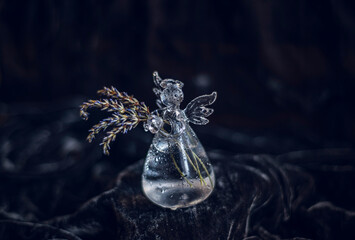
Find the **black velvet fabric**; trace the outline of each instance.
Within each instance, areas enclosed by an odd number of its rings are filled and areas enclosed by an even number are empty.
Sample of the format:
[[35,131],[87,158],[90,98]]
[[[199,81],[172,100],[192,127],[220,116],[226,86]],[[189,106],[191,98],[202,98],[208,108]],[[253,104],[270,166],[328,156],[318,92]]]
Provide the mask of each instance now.
[[152,137],[139,128],[124,136],[120,136],[110,157],[102,157],[100,147],[86,143],[83,138],[86,133],[85,124],[79,119],[76,108],[63,108],[56,111],[33,109],[25,114],[9,113],[2,129],[1,148],[0,215],[0,239],[266,239],[354,239],[355,215],[355,194],[353,190],[355,179],[355,152],[350,149],[330,149],[297,151],[281,154],[239,154],[227,149],[209,147],[218,139],[236,147],[245,140],[233,142],[229,134],[239,134],[213,125],[207,134],[202,131],[196,131],[206,148],[216,174],[216,187],[211,196],[205,201],[193,207],[175,210],[165,209],[151,203],[143,194],[141,186],[141,177],[144,158]]

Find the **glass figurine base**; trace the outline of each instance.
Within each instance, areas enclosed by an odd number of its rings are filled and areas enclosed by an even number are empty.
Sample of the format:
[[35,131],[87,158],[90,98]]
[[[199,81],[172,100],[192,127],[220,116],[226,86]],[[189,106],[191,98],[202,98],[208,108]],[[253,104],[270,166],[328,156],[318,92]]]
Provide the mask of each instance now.
[[145,195],[154,203],[162,207],[169,208],[173,210],[180,208],[196,205],[206,199],[213,191],[215,180],[214,172],[203,147],[193,131],[187,124],[186,131],[177,136],[168,136],[158,133],[155,136],[148,152],[144,166],[142,178],[142,185]]

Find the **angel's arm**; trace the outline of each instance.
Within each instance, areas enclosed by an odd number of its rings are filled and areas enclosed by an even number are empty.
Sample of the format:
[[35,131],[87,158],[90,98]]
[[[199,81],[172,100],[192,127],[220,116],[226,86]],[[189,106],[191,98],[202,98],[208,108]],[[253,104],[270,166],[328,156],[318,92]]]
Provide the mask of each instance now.
[[153,80],[156,87],[152,89],[154,90],[153,91],[157,98],[156,103],[159,108],[162,109],[164,106],[161,101],[160,98],[161,92],[162,92],[160,84],[162,81],[162,80],[157,71],[154,71],[153,74]]
[[163,125],[162,112],[163,112],[162,109],[158,109],[154,111],[149,115],[149,116],[147,120],[144,124],[144,129],[145,131],[149,131],[154,134],[158,132],[162,127]]

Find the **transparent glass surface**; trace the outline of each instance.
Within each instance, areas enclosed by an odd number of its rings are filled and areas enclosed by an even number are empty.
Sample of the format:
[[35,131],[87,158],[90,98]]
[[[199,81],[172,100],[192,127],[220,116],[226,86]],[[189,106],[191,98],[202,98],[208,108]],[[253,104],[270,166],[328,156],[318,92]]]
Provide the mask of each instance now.
[[187,123],[183,132],[176,134],[163,134],[160,130],[154,137],[152,143],[146,157],[142,178],[142,184],[144,193],[151,201],[160,206],[174,210],[178,208],[187,207],[197,204],[207,198],[212,192],[214,187],[215,179],[213,168],[202,145],[194,132]]

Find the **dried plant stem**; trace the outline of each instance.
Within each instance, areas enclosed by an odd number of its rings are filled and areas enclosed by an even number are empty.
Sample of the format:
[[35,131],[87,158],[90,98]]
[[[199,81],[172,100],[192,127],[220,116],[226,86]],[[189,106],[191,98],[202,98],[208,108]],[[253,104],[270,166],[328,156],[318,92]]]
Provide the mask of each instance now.
[[[200,178],[201,184],[202,186],[204,182],[205,186],[207,185],[207,184],[204,179],[203,179],[199,168],[198,163],[195,157],[195,155],[193,155],[194,157],[195,162],[198,173]],[[194,153],[192,150],[190,151],[193,153]],[[210,173],[206,172],[208,176],[208,174]]]
[[89,135],[87,136],[87,140],[90,142],[92,142],[95,137],[100,131],[104,131],[109,127],[115,124],[115,119],[112,117],[110,117],[102,120],[97,124],[92,127],[89,131]]
[[198,160],[204,169],[206,173],[207,174],[210,181],[212,188],[213,186],[214,185],[209,173],[209,172],[206,167],[204,163],[202,161],[196,154],[197,153],[192,152],[194,156],[194,158]]
[[[198,164],[196,160],[197,159],[200,163],[206,172],[207,175],[210,181],[212,188],[214,185],[210,176],[209,172],[206,167],[202,161],[197,155],[196,153],[191,150],[192,153],[197,167],[198,169]],[[189,132],[186,133],[188,134],[190,138],[192,138]],[[206,185],[207,185],[205,181],[204,180],[205,184]]]
[[[183,148],[179,142],[176,142],[179,147],[181,150],[181,151],[185,152],[185,156],[186,155],[189,162],[195,171],[198,175],[200,179],[201,185],[204,183],[206,184],[202,176],[197,163],[196,159],[195,158],[196,165],[197,166],[195,166],[190,157],[187,151]],[[191,149],[189,150],[193,153],[194,153]]]
[[109,155],[110,143],[114,141],[118,133],[126,133],[137,126],[141,122],[146,122],[150,115],[149,108],[143,102],[139,102],[138,100],[124,92],[120,92],[114,87],[109,88],[105,87],[97,92],[100,94],[110,98],[109,99],[91,100],[83,103],[80,107],[80,114],[83,119],[87,120],[89,115],[88,110],[91,108],[97,108],[103,111],[113,112],[112,116],[101,121],[90,129],[87,139],[90,143],[100,131],[105,131],[108,127],[112,127],[112,130],[108,131],[106,137],[104,137],[102,142],[104,154]]
[[[199,162],[204,169],[211,183],[212,188],[213,187],[213,183],[211,178],[209,172],[204,164],[200,158],[195,154],[193,150],[190,149],[195,161],[195,165],[193,162],[190,157],[188,152],[183,148],[179,142],[175,140],[175,141],[177,145],[185,154],[186,155],[189,162],[198,175],[202,186],[203,184],[207,185],[207,184],[203,177],[199,168],[198,163]],[[178,166],[172,154],[171,155],[172,159],[174,163],[175,167],[183,178],[189,183],[190,187],[192,187],[192,185],[187,179]],[[164,129],[160,129],[167,134],[169,133]],[[166,124],[170,124],[168,121],[164,121]]]
[[171,156],[171,157],[175,166],[175,167],[181,176],[181,177],[185,179],[188,184],[190,185],[191,188],[192,186],[191,182],[186,178],[186,177],[180,169],[177,164],[173,155],[172,153]]

